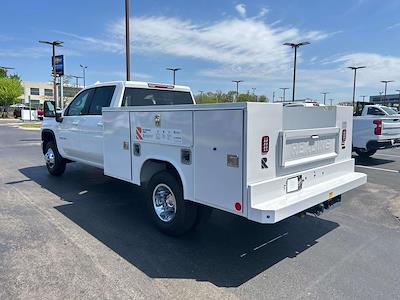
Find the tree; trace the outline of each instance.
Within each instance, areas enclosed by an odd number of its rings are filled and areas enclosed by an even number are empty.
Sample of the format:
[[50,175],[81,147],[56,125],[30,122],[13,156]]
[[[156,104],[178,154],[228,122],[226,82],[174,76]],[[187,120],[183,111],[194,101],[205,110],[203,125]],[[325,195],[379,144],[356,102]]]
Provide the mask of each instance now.
[[[226,93],[225,93],[221,91],[218,91],[214,92],[208,92],[204,93],[201,95],[197,95],[195,96],[196,102],[200,104],[203,103],[220,103],[233,102],[233,101],[236,97],[236,91],[230,91]],[[253,94],[247,93],[243,94],[239,94],[239,96],[237,100],[237,102],[268,102],[268,98],[265,96],[258,96]]]
[[3,117],[6,110],[7,112],[7,107],[17,102],[19,96],[21,96],[23,91],[22,88],[21,82],[18,76],[16,75],[12,75],[14,76],[6,77],[0,77],[0,104],[3,108]]

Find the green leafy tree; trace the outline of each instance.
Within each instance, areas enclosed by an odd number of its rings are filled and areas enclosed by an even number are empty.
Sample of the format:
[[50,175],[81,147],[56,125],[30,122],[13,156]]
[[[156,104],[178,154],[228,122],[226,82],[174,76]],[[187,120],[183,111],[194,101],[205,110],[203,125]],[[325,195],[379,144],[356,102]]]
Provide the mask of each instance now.
[[23,91],[20,79],[17,75],[13,75],[9,77],[0,77],[0,105],[3,109],[2,108],[3,115],[4,117],[7,113],[7,108],[18,101],[18,97],[21,96]]
[[[221,91],[218,91],[214,92],[208,92],[198,95],[195,96],[196,102],[200,104],[203,103],[220,103],[233,102],[236,97],[236,92],[234,91],[230,91],[226,93],[225,93]],[[237,102],[268,102],[268,98],[264,95],[260,96],[248,93],[244,93],[246,94],[239,94],[239,96],[237,100]]]

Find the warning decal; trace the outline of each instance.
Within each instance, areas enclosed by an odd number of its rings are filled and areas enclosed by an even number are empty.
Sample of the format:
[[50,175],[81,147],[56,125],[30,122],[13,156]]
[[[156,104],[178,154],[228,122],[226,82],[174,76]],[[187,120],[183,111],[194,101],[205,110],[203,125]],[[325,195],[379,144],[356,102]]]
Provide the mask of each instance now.
[[138,140],[142,140],[143,139],[142,136],[142,128],[140,127],[136,127],[136,137]]
[[150,128],[146,128],[136,127],[136,138],[139,140],[154,142],[158,142],[170,144],[177,144],[179,145],[183,143],[183,139],[182,130],[178,129],[172,129]]

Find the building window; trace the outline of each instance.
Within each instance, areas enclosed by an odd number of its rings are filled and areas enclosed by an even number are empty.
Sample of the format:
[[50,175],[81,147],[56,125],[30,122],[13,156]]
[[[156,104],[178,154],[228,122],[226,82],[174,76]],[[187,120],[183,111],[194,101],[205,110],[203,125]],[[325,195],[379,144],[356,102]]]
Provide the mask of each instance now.
[[44,95],[47,96],[53,96],[53,90],[51,89],[44,89]]
[[33,95],[39,95],[39,88],[30,88],[30,94]]

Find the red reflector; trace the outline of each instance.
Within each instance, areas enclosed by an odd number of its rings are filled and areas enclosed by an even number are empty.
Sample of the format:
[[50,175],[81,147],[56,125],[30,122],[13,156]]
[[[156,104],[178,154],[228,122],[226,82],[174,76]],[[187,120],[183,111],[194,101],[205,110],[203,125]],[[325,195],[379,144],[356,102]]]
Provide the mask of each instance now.
[[241,211],[242,207],[240,203],[238,202],[235,203],[235,208],[237,211]]
[[377,125],[376,126],[374,130],[374,134],[377,135],[381,135],[382,133],[382,120],[375,120],[374,119],[373,124]]
[[261,151],[263,155],[268,153],[269,151],[269,136],[264,136],[263,138],[262,136],[261,147]]

